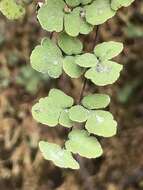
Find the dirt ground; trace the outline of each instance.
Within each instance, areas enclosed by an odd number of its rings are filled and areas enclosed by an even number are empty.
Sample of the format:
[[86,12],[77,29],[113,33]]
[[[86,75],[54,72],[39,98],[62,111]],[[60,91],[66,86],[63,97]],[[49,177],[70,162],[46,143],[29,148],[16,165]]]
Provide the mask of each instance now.
[[[65,75],[58,80],[52,80],[45,76],[44,77],[31,69],[29,61],[30,54],[35,45],[39,43],[40,39],[44,36],[50,35],[42,30],[36,18],[35,3],[31,4],[27,9],[27,14],[23,20],[11,22],[4,18],[4,16],[0,15],[0,190],[91,190],[129,190],[143,190],[143,0],[136,0],[134,4],[130,7],[121,9],[116,16],[99,28],[99,42],[112,40],[121,41],[125,44],[124,52],[116,58],[120,63],[124,65],[124,70],[121,75],[120,80],[113,85],[105,87],[96,87],[89,82],[86,88],[86,92],[105,92],[110,95],[112,100],[109,108],[118,122],[118,134],[112,138],[99,138],[104,150],[104,156],[95,160],[82,159],[84,167],[77,171],[57,168],[50,162],[43,160],[37,146],[40,139],[47,139],[55,142],[60,143],[67,137],[67,133],[65,129],[59,127],[52,129],[38,123],[32,119],[31,112],[32,105],[41,97],[47,95],[50,87],[57,87],[62,89],[73,97],[78,98],[82,84],[82,79],[78,80],[72,80]],[[86,49],[91,48],[94,41],[95,34],[94,31],[91,35],[83,39]]]

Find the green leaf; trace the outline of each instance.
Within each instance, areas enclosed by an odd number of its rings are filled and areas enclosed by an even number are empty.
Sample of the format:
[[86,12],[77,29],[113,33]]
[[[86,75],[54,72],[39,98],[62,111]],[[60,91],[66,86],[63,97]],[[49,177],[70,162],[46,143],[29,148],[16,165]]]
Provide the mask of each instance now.
[[82,67],[86,67],[84,68],[88,67],[86,68],[91,67],[95,67],[97,65],[98,61],[98,60],[94,54],[89,53],[85,53],[85,54],[77,56],[76,61],[75,59],[76,64]]
[[88,131],[75,129],[71,131],[68,136],[69,138],[69,139],[65,144],[66,149],[71,152],[77,154],[77,153],[81,156],[88,158],[96,158],[102,155],[103,151],[101,146],[97,139],[94,137],[90,137],[89,133],[87,132]]
[[78,6],[80,4],[85,5],[93,1],[91,0],[65,0],[68,5],[74,7]]
[[80,105],[76,105],[72,107],[69,109],[69,116],[72,121],[79,122],[85,122],[89,116],[90,112],[82,106]]
[[65,4],[63,0],[48,0],[48,2],[42,5],[43,6],[39,9],[37,17],[43,29],[47,30],[48,31],[52,31],[50,32],[54,31],[59,32],[63,30],[63,25],[64,13],[63,9],[64,11]]
[[123,48],[123,44],[119,42],[110,41],[108,42],[104,42],[100,44],[99,44],[94,48],[94,52],[95,54],[99,59],[103,61],[104,60],[112,59],[113,58],[122,52]]
[[[93,28],[94,27],[87,23],[86,24],[84,9],[80,7],[77,7],[72,10],[69,7],[69,12],[66,12],[66,5],[63,0],[49,0],[39,9],[38,14],[38,19],[43,29],[44,29],[51,32],[53,31],[60,32],[65,28],[66,33],[70,35],[71,36],[77,36],[79,33],[84,34],[88,34]],[[69,3],[70,4],[74,6],[75,5],[78,3],[79,5],[79,2],[75,1],[68,1]],[[80,3],[84,4],[89,2],[89,0],[84,0]]]
[[90,3],[94,0],[79,0],[82,5],[85,5]]
[[72,37],[68,35],[65,33],[61,33],[58,40],[58,44],[59,46],[63,51],[65,53],[68,55],[73,55],[80,54],[82,52],[83,46],[81,41],[77,38]]
[[72,106],[74,102],[73,98],[67,95],[62,91],[58,89],[51,89],[49,93],[49,97],[52,97],[56,103],[58,99],[58,105],[63,108],[67,108]]
[[111,7],[113,10],[117,10],[123,6],[123,7],[127,7],[128,6],[133,2],[135,1],[133,0],[111,0]]
[[98,110],[99,111],[95,111],[88,119],[86,123],[85,127],[88,131],[90,133],[100,136],[107,137],[111,137],[115,135],[117,131],[117,123],[113,118],[112,114],[110,112],[106,111]]
[[75,60],[76,58],[71,56],[67,56],[67,58],[66,56],[63,62],[63,69],[67,75],[68,75],[72,78],[78,78],[83,74],[84,70],[84,69],[78,66],[75,62]]
[[79,35],[79,33],[83,34],[87,34],[93,30],[93,27],[87,23],[86,23],[85,19],[81,17],[81,13],[85,14],[84,13],[84,10],[82,8],[78,7],[74,9],[73,10],[71,13],[67,14],[65,14],[64,21],[65,30],[67,34],[74,37]]
[[47,70],[48,68],[48,75],[52,78],[59,78],[62,73],[62,59],[61,62],[57,63],[55,61],[55,64],[48,65]]
[[41,98],[38,103],[35,104],[32,108],[32,115],[34,119],[40,123],[47,125],[51,127],[55,127],[58,123],[58,122],[62,108],[59,107],[56,103],[53,98],[47,97],[45,98]]
[[74,7],[79,5],[80,4],[80,0],[65,0],[66,3],[70,6]]
[[62,111],[59,119],[59,124],[65,127],[70,128],[73,126],[73,122],[70,120],[68,112],[68,109],[66,109]]
[[[83,17],[82,19],[82,15],[80,21],[80,34],[84,34],[84,35],[88,34],[92,31],[94,27],[90,24],[86,22],[85,23],[85,18]],[[81,13],[79,14],[83,15],[82,14],[84,15],[85,14],[85,10],[84,9],[80,11]]]
[[63,60],[62,53],[58,47],[57,48],[56,44],[49,39],[48,38],[44,38],[41,43],[41,45],[36,46],[34,50],[32,52],[30,59],[32,67],[36,70],[45,74],[47,74],[51,77],[54,78],[58,78],[62,73],[62,62]]
[[[34,119],[39,122],[43,124],[47,125],[51,127],[55,127],[59,122],[59,118],[60,120],[60,124],[66,122],[62,120],[62,118],[60,119],[61,113],[67,108],[72,106],[73,104],[73,99],[67,95],[63,92],[57,89],[53,89],[49,91],[49,96],[44,98],[41,98],[38,103],[35,104],[32,108],[32,114]],[[58,104],[57,102],[58,100]]]
[[14,0],[0,0],[0,10],[3,14],[4,15],[9,19],[12,20],[17,19],[21,17],[25,14],[25,10],[23,6],[19,4]]
[[88,109],[97,109],[104,108],[108,106],[110,102],[110,97],[108,95],[104,94],[99,94],[95,93],[97,94],[91,94],[87,96],[85,96],[82,100],[82,102],[83,106],[87,108]]
[[86,16],[86,21],[92,25],[97,25],[102,24],[110,18],[114,16],[116,12],[115,11],[111,9],[110,0],[95,0],[91,5],[87,5],[85,8],[86,12],[85,18]]
[[56,144],[43,141],[40,141],[39,144],[40,151],[42,152],[43,157],[47,160],[48,160],[52,161],[55,165],[59,167],[64,168],[79,169],[79,165],[77,161],[73,158],[71,153],[70,152],[66,150],[61,148],[60,146]]
[[85,75],[86,78],[91,80],[94,84],[101,86],[108,85],[108,84],[112,84],[119,78],[120,72],[121,71],[123,66],[115,62],[111,61],[105,61],[102,63],[103,62],[99,63],[96,67],[93,67],[86,72]]

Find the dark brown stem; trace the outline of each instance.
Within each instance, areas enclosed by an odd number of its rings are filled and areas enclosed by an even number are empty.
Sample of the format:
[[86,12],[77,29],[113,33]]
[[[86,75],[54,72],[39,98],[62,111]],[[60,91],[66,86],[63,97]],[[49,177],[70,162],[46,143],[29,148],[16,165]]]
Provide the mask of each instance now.
[[85,77],[84,80],[83,86],[81,90],[80,95],[78,102],[79,105],[81,101],[82,100],[85,89],[86,88],[87,80]]
[[49,34],[49,38],[52,39],[53,37],[54,32],[52,32]]
[[96,46],[99,40],[99,26],[97,26],[96,29],[96,34],[94,42],[94,47],[93,48]]
[[[90,176],[90,175],[87,169],[86,168],[84,159],[82,158],[78,155],[77,158],[78,162],[79,160],[80,166],[80,172],[79,170],[81,178],[83,181],[83,182],[85,189],[90,190],[95,190],[93,181],[91,181],[93,180],[89,178]],[[85,91],[86,85],[88,80],[85,77],[83,84],[80,94],[79,100],[78,103],[79,105],[83,97]],[[93,42],[92,51],[93,49],[96,45],[98,43],[99,37],[99,26],[96,27],[95,35],[94,44]]]
[[[80,94],[80,95],[79,99],[78,104],[80,103],[83,97],[86,86],[88,80],[85,78],[83,84]],[[96,26],[95,37],[92,49],[95,47],[98,42],[99,38],[99,34],[98,36],[99,32],[99,26]]]

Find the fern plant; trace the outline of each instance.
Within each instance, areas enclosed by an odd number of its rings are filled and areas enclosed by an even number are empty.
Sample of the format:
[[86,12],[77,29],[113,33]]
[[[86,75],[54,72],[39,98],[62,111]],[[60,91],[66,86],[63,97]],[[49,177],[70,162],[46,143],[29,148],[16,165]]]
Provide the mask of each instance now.
[[[115,135],[117,131],[117,123],[111,113],[104,109],[110,104],[110,98],[107,94],[91,93],[84,97],[83,94],[87,80],[89,80],[97,86],[103,86],[113,84],[119,77],[123,66],[111,60],[123,51],[123,44],[120,42],[108,41],[110,42],[103,42],[95,45],[93,52],[84,52],[82,42],[79,38],[79,34],[83,35],[87,35],[96,27],[102,24],[115,15],[119,8],[128,6],[135,0],[46,0],[39,9],[37,17],[43,29],[56,34],[57,38],[54,40],[50,38],[45,38],[41,40],[41,44],[35,47],[31,54],[30,61],[33,68],[37,71],[46,74],[50,77],[55,79],[60,77],[64,71],[67,75],[67,77],[78,78],[84,75],[84,84],[78,102],[59,89],[51,89],[47,97],[41,98],[32,108],[32,114],[35,120],[40,123],[51,127],[62,126],[69,129],[68,139],[64,141],[66,142],[61,148],[59,145],[45,141],[39,141],[39,147],[44,158],[53,162],[57,166],[64,168],[79,169],[80,167],[78,162],[72,154],[77,154],[83,157],[90,158],[95,158],[99,157],[104,153],[98,140],[98,136],[107,137],[111,137]],[[0,0],[0,10],[10,19],[15,19],[22,15],[24,11],[22,7],[14,0]]]
[[[102,24],[115,15],[119,8],[129,6],[134,0],[62,0],[47,0],[39,9],[37,17],[43,29],[47,30],[49,32],[56,32],[58,36],[56,42],[51,39],[47,38],[42,39],[41,44],[35,47],[30,58],[32,67],[39,72],[46,74],[53,78],[59,78],[64,71],[68,77],[74,78],[78,78],[84,75],[85,79],[84,84],[88,80],[99,86],[103,86],[114,83],[119,77],[123,66],[111,60],[123,51],[123,43],[111,41],[97,44],[94,48],[93,52],[83,52],[83,44],[79,38],[79,34],[86,35],[90,33],[95,26]],[[114,119],[113,115],[108,111],[103,110],[110,104],[110,98],[108,95],[95,93],[83,97],[83,91],[81,94],[80,101],[76,104],[73,98],[67,95],[62,91],[58,89],[51,89],[48,96],[39,100],[32,108],[32,114],[35,120],[50,127],[62,126],[70,129],[67,139],[62,147],[56,144],[50,142],[42,141],[39,142],[39,147],[45,160],[51,160],[57,166],[64,168],[80,169],[79,163],[73,156],[74,153],[87,158],[95,158],[100,157],[103,153],[102,148],[96,136],[111,137],[115,135],[117,131],[117,123]],[[82,127],[79,127],[78,123],[82,123]]]

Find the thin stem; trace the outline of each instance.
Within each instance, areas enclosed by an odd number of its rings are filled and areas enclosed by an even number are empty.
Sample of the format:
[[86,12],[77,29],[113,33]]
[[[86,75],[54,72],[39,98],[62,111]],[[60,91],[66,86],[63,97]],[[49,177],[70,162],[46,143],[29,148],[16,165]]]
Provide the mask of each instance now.
[[[94,189],[94,184],[92,180],[90,179],[89,181],[89,177],[90,175],[88,171],[85,166],[85,162],[78,154],[77,159],[79,161],[81,169],[80,168],[80,173],[81,177],[84,182],[84,187],[89,190],[94,190],[95,188]],[[86,85],[88,80],[85,77],[83,84],[80,94],[80,95],[78,103],[79,105],[83,97],[85,91]],[[95,37],[92,49],[95,47],[98,42],[99,38],[99,26],[96,27]]]
[[[80,94],[80,95],[79,99],[78,104],[80,103],[83,97],[86,86],[88,80],[85,78],[83,84]],[[95,47],[98,42],[99,38],[99,34],[98,36],[99,32],[99,26],[96,27],[95,37],[92,49]]]
[[99,40],[99,26],[97,26],[96,29],[96,34],[94,42],[94,47],[95,47]]
[[83,86],[81,90],[80,95],[78,102],[78,105],[80,103],[83,97],[84,92],[86,87],[87,82],[87,78],[84,78],[84,81]]
[[[90,174],[89,173],[87,169],[86,170],[85,162],[78,154],[77,157],[76,157],[80,164],[80,166],[81,168],[79,172],[80,172],[81,179],[82,179],[84,183],[84,187],[89,190],[95,190],[93,181],[91,180],[93,179],[89,179]],[[79,98],[78,103],[79,105],[83,97],[85,91],[86,85],[88,80],[85,78],[81,89]],[[96,45],[98,43],[99,37],[99,26],[97,26],[96,29],[94,41],[93,45],[91,49],[92,51],[93,49]],[[70,128],[70,131],[74,130],[73,129],[73,128],[74,127]]]
[[53,37],[54,32],[52,32],[49,34],[49,38],[52,39]]

